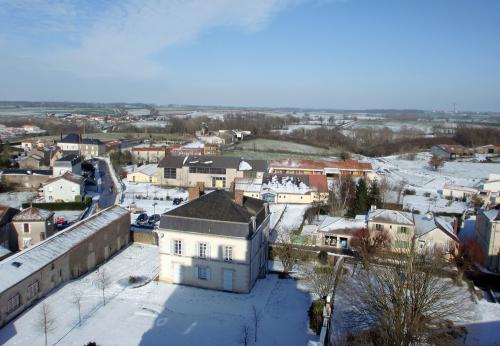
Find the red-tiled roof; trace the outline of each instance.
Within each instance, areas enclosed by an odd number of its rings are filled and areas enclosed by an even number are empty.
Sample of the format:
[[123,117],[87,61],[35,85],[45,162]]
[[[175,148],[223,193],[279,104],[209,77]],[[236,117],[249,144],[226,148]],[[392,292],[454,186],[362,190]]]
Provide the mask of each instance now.
[[315,188],[318,192],[328,192],[328,184],[326,175],[310,175],[309,177],[308,175],[309,183],[309,184],[311,188]]
[[272,160],[269,166],[273,168],[289,168],[310,169],[325,169],[325,162],[315,161],[311,160],[291,159],[281,159],[279,160]]
[[74,174],[70,172],[66,172],[64,175],[52,178],[48,180],[43,184],[46,185],[53,182],[54,182],[58,180],[63,179],[73,182],[77,184],[80,184],[84,179],[82,176]]
[[350,170],[371,170],[373,169],[371,163],[360,162],[356,160],[345,160],[347,161],[332,162],[328,162],[326,167],[339,168],[339,169]]

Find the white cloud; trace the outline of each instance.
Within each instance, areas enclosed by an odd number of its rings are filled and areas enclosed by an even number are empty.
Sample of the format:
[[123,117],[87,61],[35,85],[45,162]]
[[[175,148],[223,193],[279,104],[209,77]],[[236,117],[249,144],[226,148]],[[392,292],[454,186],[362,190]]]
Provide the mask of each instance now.
[[[77,40],[78,44],[71,48],[64,47],[48,52],[45,57],[52,69],[73,73],[81,77],[92,78],[99,77],[152,78],[165,71],[163,65],[153,60],[152,56],[176,44],[192,40],[205,30],[217,27],[234,27],[251,31],[259,30],[280,10],[304,1],[304,0],[175,0],[166,1],[153,0],[130,0],[108,7],[103,13],[92,17],[86,28],[81,26]],[[77,8],[64,1],[57,1],[60,8],[49,14],[55,18],[64,17],[67,12],[74,19]],[[43,0],[37,0],[39,10],[43,12],[49,11],[48,6],[43,6]],[[46,4],[54,1],[46,0]]]

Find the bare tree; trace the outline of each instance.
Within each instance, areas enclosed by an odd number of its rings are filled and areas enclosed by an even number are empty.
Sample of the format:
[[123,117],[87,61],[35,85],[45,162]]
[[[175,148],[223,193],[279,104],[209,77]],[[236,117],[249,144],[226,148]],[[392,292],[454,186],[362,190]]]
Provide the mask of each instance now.
[[106,305],[106,302],[105,291],[111,284],[112,283],[104,268],[101,268],[98,272],[97,277],[96,284],[98,288],[102,290],[103,305]]
[[47,303],[43,303],[40,308],[39,315],[38,313],[38,318],[36,321],[36,328],[44,334],[45,340],[45,346],[49,345],[48,344],[48,335],[55,330],[55,319],[48,304]]
[[242,327],[241,343],[245,345],[246,346],[249,344],[250,340],[250,329],[247,324],[244,324]]
[[333,215],[338,216],[343,216],[355,195],[356,186],[353,179],[350,175],[347,176],[339,175],[334,187],[330,191],[329,197],[330,201],[330,211]]
[[72,303],[76,306],[78,310],[78,315],[79,325],[80,327],[82,322],[81,315],[81,303],[83,296],[83,292],[79,290],[77,290],[73,292],[73,296]]
[[384,206],[387,199],[387,196],[390,190],[391,190],[391,186],[389,180],[385,177],[381,178],[378,183],[381,199],[382,199],[382,203]]
[[436,338],[444,337],[443,330],[451,328],[450,318],[458,312],[461,306],[458,292],[452,280],[443,276],[443,269],[447,266],[442,257],[430,250],[419,252],[415,251],[415,246],[411,246],[408,250],[392,254],[390,258],[391,265],[384,266],[368,261],[365,270],[359,270],[355,280],[350,280],[344,288],[349,292],[348,298],[354,304],[359,316],[365,320],[365,325],[371,326],[370,341],[364,340],[363,344],[401,345],[426,344],[435,344]]
[[286,238],[281,234],[278,238],[278,242],[275,243],[272,249],[273,253],[278,257],[281,262],[283,266],[283,271],[286,276],[289,273],[293,270],[294,266],[301,262],[304,258],[304,252],[300,249],[299,249],[291,243],[290,239]]
[[304,266],[303,271],[305,275],[305,281],[307,282],[310,289],[318,298],[322,298],[333,292],[335,287],[337,284],[341,273],[343,261],[342,257],[336,257],[334,264],[320,265],[316,265],[313,267],[308,267]]
[[256,307],[254,306],[256,305],[252,305],[252,314],[254,325],[254,342],[257,343],[258,331],[258,325],[262,317],[260,312],[258,312]]
[[444,158],[440,157],[436,155],[433,155],[428,162],[430,167],[435,171],[444,166],[445,161]]
[[405,188],[408,183],[406,179],[405,179],[398,181],[395,185],[394,183],[393,189],[397,195],[397,203],[399,206],[401,198],[401,197]]

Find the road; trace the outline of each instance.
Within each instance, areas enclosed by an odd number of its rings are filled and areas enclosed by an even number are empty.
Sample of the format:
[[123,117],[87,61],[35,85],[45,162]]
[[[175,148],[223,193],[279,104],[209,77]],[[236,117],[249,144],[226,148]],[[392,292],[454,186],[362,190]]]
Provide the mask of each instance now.
[[98,205],[101,210],[111,206],[115,204],[116,196],[116,187],[115,187],[110,173],[107,165],[103,160],[98,160],[98,165],[100,174],[101,182],[99,190],[100,194]]

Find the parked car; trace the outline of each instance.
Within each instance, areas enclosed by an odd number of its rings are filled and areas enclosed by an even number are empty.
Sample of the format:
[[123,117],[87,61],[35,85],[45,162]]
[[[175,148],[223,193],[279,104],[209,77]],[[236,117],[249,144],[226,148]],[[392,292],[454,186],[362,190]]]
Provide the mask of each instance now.
[[142,213],[137,217],[136,222],[138,224],[146,223],[148,221],[148,217],[147,213]]
[[160,221],[160,215],[158,214],[154,214],[150,216],[149,215],[148,223],[151,224],[155,224],[155,223]]
[[174,198],[173,201],[173,205],[178,205],[182,203],[183,202],[183,198]]

